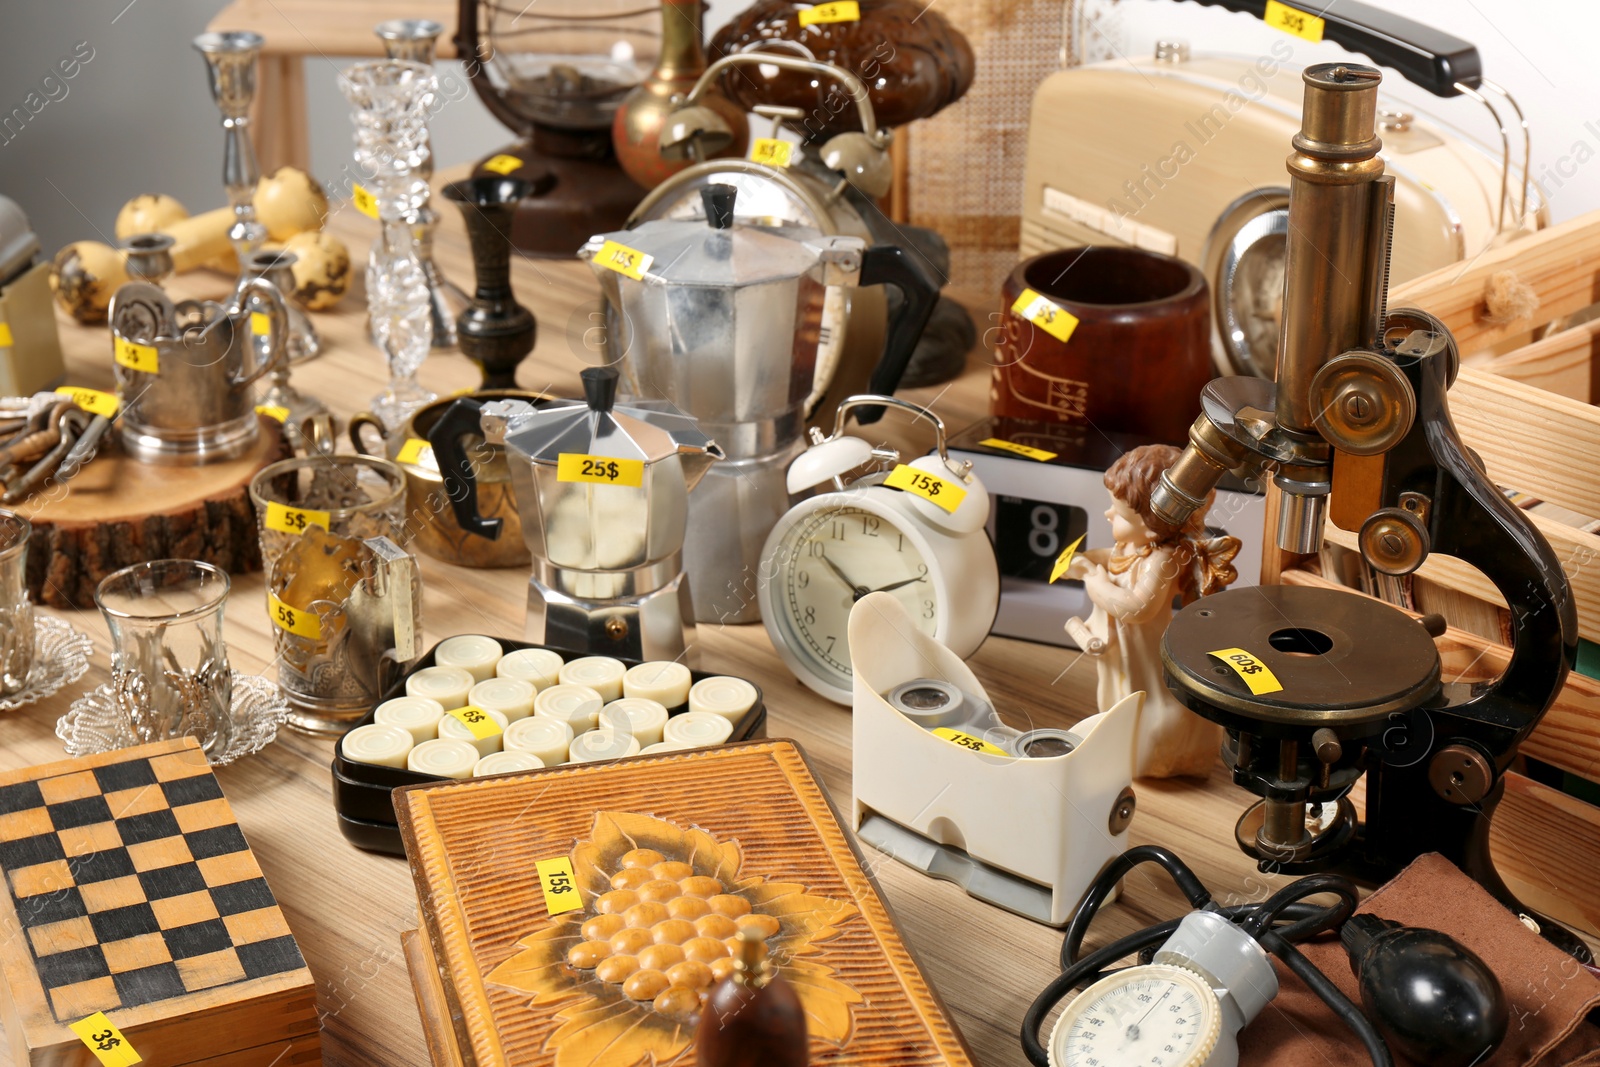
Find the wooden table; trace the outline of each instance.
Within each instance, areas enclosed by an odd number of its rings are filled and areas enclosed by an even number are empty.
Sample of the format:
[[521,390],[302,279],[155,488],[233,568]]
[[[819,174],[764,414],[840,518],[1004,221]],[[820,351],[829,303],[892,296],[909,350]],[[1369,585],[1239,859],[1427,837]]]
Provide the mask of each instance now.
[[[422,1067],[428,1062],[399,936],[418,924],[413,883],[403,860],[357,851],[340,836],[333,817],[329,763],[333,745],[284,731],[265,751],[219,771],[219,777],[317,977],[327,1064]],[[1061,934],[984,904],[866,849],[876,876],[910,943],[982,1064],[1024,1064],[1017,1035],[1025,1006],[1056,973]],[[1219,898],[1238,903],[1263,898],[1284,879],[1260,875],[1233,843],[1233,825],[1250,797],[1231,784],[1219,761],[1208,782],[1140,781],[1131,843],[1160,843],[1178,850]],[[794,738],[803,746],[841,810],[850,810],[850,712],[810,693],[784,669],[760,626],[700,626],[702,665],[757,681],[767,693],[770,735]],[[1009,722],[1067,726],[1093,711],[1095,666],[1072,651],[992,637],[970,661]],[[517,293],[539,318],[539,345],[518,374],[521,386],[576,395],[587,330],[600,297],[586,265],[521,259],[513,267]],[[523,573],[455,568],[424,557],[424,625],[429,643],[463,631],[520,638],[524,616]],[[314,316],[327,353],[294,371],[295,384],[347,417],[381,388],[384,362],[364,334],[364,295],[354,291],[331,313]],[[57,697],[0,719],[0,768],[19,767],[61,758],[53,724],[77,694],[107,679],[109,646],[105,626],[89,604],[66,615],[97,642],[90,673]],[[232,664],[247,672],[271,672],[274,649],[259,575],[236,577],[225,626]],[[1088,942],[1091,947],[1187,910],[1166,879],[1142,870],[1128,881],[1121,903],[1106,909]],[[906,393],[960,428],[986,412],[988,364],[978,352],[962,378],[949,387]],[[60,319],[72,384],[111,388],[110,346],[104,328],[84,328]],[[445,209],[436,248],[439,265],[454,280],[469,285],[472,271],[457,211]],[[425,385],[440,392],[477,385],[477,371],[460,355],[431,357],[420,374]],[[330,224],[362,256],[377,225],[346,207]],[[214,274],[174,278],[170,287],[181,296],[220,295],[230,281]],[[878,432],[906,443],[893,425]]]

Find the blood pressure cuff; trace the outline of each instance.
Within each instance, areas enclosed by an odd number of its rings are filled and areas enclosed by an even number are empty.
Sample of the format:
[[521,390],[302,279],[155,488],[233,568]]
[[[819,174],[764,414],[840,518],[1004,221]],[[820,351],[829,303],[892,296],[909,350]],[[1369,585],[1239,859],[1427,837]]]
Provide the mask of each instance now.
[[[1600,1006],[1600,977],[1548,943],[1441,855],[1431,854],[1418,858],[1397,877],[1370,895],[1357,910],[1407,925],[1445,932],[1479,956],[1500,980],[1511,1008],[1506,1039],[1480,1067],[1600,1067],[1600,1028],[1584,1019]],[[1369,1067],[1371,1061],[1353,1032],[1302,982],[1274,958],[1281,992],[1240,1035],[1240,1067]],[[1361,995],[1346,952],[1335,936],[1300,945],[1301,951],[1359,1007]],[[1396,1054],[1396,1065],[1412,1063]]]

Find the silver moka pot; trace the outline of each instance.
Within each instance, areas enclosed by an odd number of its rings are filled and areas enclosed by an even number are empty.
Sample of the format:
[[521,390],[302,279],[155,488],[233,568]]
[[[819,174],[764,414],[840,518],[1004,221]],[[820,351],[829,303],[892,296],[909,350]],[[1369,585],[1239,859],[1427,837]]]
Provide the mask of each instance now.
[[676,660],[693,644],[694,612],[683,570],[683,553],[690,492],[723,452],[691,419],[662,403],[615,404],[619,373],[612,367],[583,370],[584,401],[557,402],[538,408],[524,401],[457,399],[428,434],[459,526],[468,533],[493,539],[500,535],[502,520],[485,518],[479,513],[475,472],[481,460],[469,439],[504,447],[526,543],[534,560],[528,597],[527,640],[574,650],[641,660]]
[[[895,284],[906,296],[888,332],[884,353],[872,375],[871,393],[893,393],[938,297],[938,286],[902,249],[797,226],[769,227],[734,221],[736,187],[718,183],[701,189],[705,218],[648,221],[631,230],[592,237],[579,252],[597,274],[608,304],[606,356],[621,369],[624,396],[669,401],[693,417],[723,448],[729,458],[706,474],[689,519],[685,560],[699,621],[743,623],[758,620],[757,578],[764,541],[791,503],[784,480],[788,465],[803,448],[806,418],[827,391],[842,354],[848,291],[861,286]],[[613,271],[597,258],[608,240],[651,258],[638,280]]]

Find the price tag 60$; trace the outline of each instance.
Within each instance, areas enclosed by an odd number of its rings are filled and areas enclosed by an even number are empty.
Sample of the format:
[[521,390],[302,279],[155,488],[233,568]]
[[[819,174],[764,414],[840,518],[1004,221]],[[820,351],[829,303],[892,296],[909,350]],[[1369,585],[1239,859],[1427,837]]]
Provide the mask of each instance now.
[[948,513],[954,513],[966,497],[966,490],[955,483],[928,472],[900,463],[895,468],[884,482],[886,486],[909,492],[930,502]]
[[1216,658],[1232,670],[1248,687],[1255,696],[1283,691],[1284,687],[1266,665],[1253,654],[1241,648],[1229,648],[1207,652],[1209,656]]
[[575,482],[638,487],[642,485],[644,465],[642,461],[583,454],[563,453],[558,456],[558,482]]
[[579,909],[583,906],[570,858],[560,858],[536,861],[536,871],[539,877],[548,914],[552,917]]

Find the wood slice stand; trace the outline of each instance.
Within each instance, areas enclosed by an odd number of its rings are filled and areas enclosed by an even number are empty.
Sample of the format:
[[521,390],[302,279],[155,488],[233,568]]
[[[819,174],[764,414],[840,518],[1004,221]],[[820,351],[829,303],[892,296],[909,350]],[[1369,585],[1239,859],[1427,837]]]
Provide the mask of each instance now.
[[161,466],[137,462],[116,448],[109,448],[65,485],[49,485],[15,509],[33,524],[27,569],[30,594],[36,603],[63,609],[92,609],[95,588],[106,575],[134,563],[167,558],[195,559],[215,565],[230,573],[249,573],[262,568],[256,518],[247,487],[257,471],[290,454],[280,422],[260,415],[261,432],[251,451],[238,459],[199,466]]

